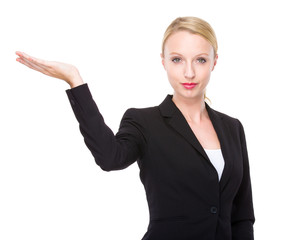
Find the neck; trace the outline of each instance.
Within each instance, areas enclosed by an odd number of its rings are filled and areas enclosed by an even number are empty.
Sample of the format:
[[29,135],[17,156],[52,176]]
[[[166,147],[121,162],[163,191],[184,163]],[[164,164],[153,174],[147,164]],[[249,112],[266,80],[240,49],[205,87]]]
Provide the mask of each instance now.
[[202,97],[191,99],[193,98],[184,98],[175,94],[174,93],[172,100],[184,116],[189,123],[195,123],[197,124],[201,122],[203,118],[207,116],[207,113],[205,104],[203,96]]

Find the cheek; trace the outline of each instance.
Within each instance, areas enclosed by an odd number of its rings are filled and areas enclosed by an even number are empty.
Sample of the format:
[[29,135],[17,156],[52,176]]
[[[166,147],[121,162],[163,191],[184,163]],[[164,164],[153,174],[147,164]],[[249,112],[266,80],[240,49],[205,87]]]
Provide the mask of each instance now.
[[211,73],[211,71],[210,67],[205,67],[198,69],[201,71],[198,71],[199,78],[206,80],[209,80]]
[[168,66],[166,72],[167,70],[167,75],[169,80],[172,82],[180,80],[180,79],[182,76],[182,70],[180,66]]
[[180,80],[180,78],[176,72],[174,72],[170,71],[172,72],[167,72],[167,76],[169,81],[172,86],[173,86],[177,85]]
[[207,70],[208,71],[204,71],[203,75],[205,78],[209,78],[211,74],[211,71]]

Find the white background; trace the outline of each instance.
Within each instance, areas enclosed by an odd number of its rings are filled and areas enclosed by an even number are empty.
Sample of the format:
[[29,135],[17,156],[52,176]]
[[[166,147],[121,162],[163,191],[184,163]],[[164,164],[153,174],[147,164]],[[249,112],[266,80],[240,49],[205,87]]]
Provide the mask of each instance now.
[[290,239],[289,228],[290,204],[289,189],[290,178],[289,165],[289,59],[290,53],[289,10],[287,1],[196,1],[192,0],[158,1],[94,1],[52,0],[48,1],[32,0],[1,1],[0,8],[0,82],[0,116],[0,239],[4,240],[99,239],[104,240],[121,239],[132,240],[141,239],[146,230],[149,220],[147,203],[136,163],[125,170],[107,173],[100,170],[84,143],[65,92],[68,86],[65,82],[47,77],[25,67],[15,61],[15,51],[19,50],[40,58],[71,63],[78,67],[84,80],[89,84],[92,93],[108,125],[116,132],[123,113],[128,107],[144,107],[157,105],[172,91],[160,61],[161,36],[171,21],[180,16],[198,16],[209,22],[215,30],[219,41],[219,59],[207,91],[213,108],[242,120],[246,132],[251,169],[256,220],[255,235],[257,240],[274,239]]

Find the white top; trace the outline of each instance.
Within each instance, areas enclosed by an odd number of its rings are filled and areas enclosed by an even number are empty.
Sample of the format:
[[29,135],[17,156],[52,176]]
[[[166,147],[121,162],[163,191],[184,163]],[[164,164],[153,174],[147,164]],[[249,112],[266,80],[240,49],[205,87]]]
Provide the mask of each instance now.
[[215,168],[218,174],[219,180],[221,179],[222,174],[224,167],[225,164],[221,149],[204,149],[208,157]]

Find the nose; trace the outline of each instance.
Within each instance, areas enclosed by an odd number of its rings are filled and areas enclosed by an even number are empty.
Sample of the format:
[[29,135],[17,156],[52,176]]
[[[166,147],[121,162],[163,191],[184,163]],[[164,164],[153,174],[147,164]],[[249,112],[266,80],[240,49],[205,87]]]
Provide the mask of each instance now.
[[195,71],[193,66],[192,63],[187,63],[185,67],[184,74],[185,78],[189,79],[193,79],[195,76]]

